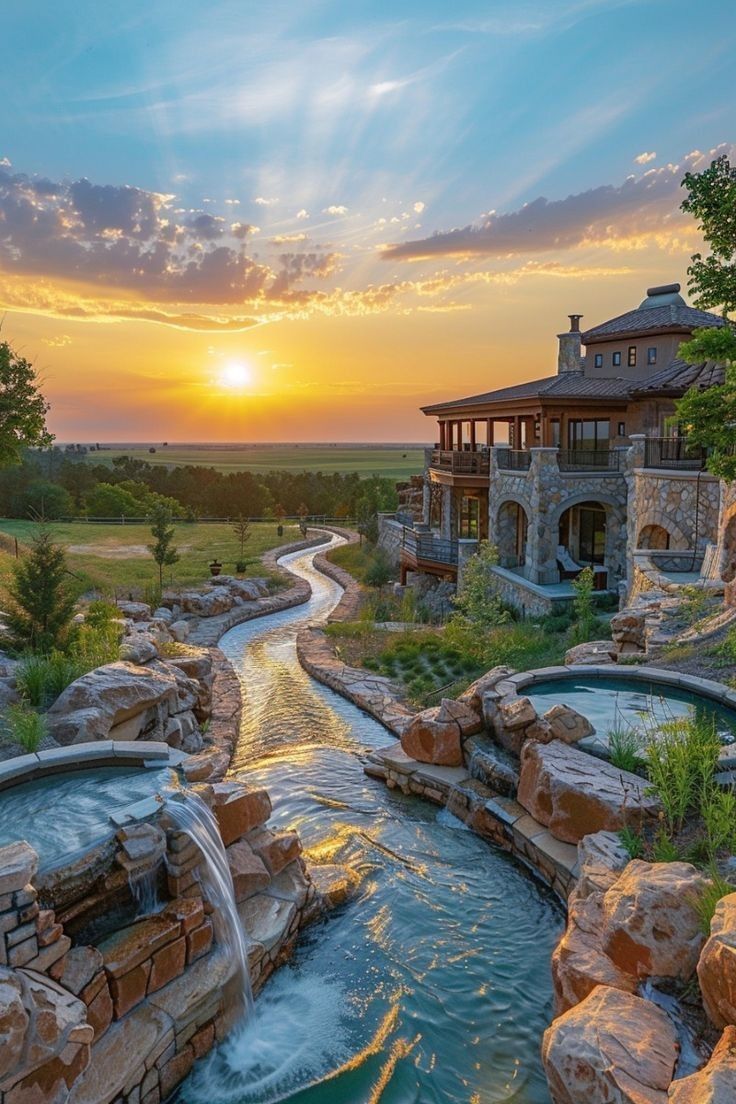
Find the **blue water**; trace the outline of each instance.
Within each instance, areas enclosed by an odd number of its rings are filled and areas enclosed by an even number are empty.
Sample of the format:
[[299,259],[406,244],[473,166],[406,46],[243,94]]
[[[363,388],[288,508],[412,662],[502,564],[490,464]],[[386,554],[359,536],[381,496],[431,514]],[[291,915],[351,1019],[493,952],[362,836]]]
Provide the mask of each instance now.
[[256,1002],[255,1016],[242,1035],[234,1035],[197,1066],[176,1099],[187,1104],[266,1104],[281,1100],[308,1104],[399,1104],[435,1102],[446,1104],[547,1104],[549,1099],[539,1057],[540,1038],[551,1016],[550,954],[562,928],[562,915],[552,896],[510,858],[473,835],[456,819],[423,801],[394,792],[364,775],[360,754],[391,741],[382,726],[306,675],[296,661],[295,636],[305,622],[323,619],[340,597],[339,587],[312,568],[312,551],[285,558],[292,571],[309,579],[314,591],[309,605],[236,627],[220,643],[240,674],[244,695],[243,725],[232,769],[269,788],[274,804],[273,824],[297,830],[314,859],[349,864],[362,881],[351,903],[303,933],[294,960],[274,976]]
[[597,738],[605,743],[611,730],[631,727],[646,732],[667,721],[699,714],[713,720],[723,741],[731,743],[736,735],[736,713],[720,706],[708,699],[666,685],[619,677],[575,677],[538,682],[520,692],[530,698],[540,714],[559,702],[568,705],[588,718],[594,727]]

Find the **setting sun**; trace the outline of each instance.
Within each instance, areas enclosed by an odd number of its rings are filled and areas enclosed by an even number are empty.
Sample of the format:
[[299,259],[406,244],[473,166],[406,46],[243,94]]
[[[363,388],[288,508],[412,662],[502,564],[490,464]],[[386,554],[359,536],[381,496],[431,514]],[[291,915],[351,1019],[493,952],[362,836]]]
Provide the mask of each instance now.
[[220,381],[221,385],[231,390],[243,390],[248,387],[252,380],[252,372],[250,366],[241,361],[230,361],[224,367],[220,377]]

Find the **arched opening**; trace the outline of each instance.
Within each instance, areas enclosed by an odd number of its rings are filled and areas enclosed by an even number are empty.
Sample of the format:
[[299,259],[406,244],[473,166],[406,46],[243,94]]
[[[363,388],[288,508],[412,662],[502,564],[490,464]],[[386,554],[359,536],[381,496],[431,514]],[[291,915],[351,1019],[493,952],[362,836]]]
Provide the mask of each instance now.
[[605,589],[607,585],[607,569],[608,507],[600,502],[592,500],[577,503],[564,510],[559,521],[557,561],[562,579],[573,579],[586,567],[592,567],[596,576],[596,589]]
[[671,544],[671,534],[662,526],[658,524],[650,524],[643,527],[638,534],[636,549],[659,550],[666,550],[670,548]]
[[500,566],[511,569],[523,567],[526,561],[526,550],[528,530],[528,516],[523,506],[518,502],[511,500],[506,500],[498,509],[496,529],[497,546]]

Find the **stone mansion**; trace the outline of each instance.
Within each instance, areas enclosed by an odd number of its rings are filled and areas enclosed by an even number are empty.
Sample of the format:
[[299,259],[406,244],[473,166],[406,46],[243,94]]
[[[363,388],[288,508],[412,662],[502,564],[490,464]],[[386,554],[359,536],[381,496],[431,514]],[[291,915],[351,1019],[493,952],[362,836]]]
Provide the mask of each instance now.
[[499,553],[498,583],[508,601],[529,613],[541,613],[572,594],[570,582],[587,564],[593,568],[598,590],[630,590],[638,567],[691,581],[707,570],[718,542],[722,487],[705,469],[705,455],[688,442],[685,428],[677,424],[674,401],[692,387],[704,388],[723,381],[723,369],[711,362],[690,365],[678,356],[679,347],[696,329],[724,325],[723,317],[687,306],[677,283],[650,288],[638,307],[581,332],[580,315],[571,314],[569,331],[560,334],[556,373],[543,378],[421,408],[437,422],[437,444],[426,452],[420,507],[382,519],[381,543],[399,559],[403,582],[412,571],[454,579],[481,539],[493,541]]

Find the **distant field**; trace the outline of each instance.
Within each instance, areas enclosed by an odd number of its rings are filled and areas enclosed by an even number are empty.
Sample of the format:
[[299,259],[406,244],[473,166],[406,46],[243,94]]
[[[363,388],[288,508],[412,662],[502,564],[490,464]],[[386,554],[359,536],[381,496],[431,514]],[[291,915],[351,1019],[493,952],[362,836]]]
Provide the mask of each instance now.
[[[146,548],[151,539],[149,524],[114,525],[83,522],[59,523],[50,524],[55,540],[66,548],[68,566],[73,575],[71,582],[76,592],[83,593],[94,589],[111,596],[132,592],[140,595],[157,580],[157,568]],[[175,526],[175,543],[181,556],[179,562],[164,571],[165,585],[185,586],[199,584],[209,576],[209,562],[216,558],[223,562],[223,573],[233,573],[239,554],[239,543],[228,523],[180,523]],[[255,561],[249,565],[247,574],[256,575],[263,572],[258,558],[269,549],[300,538],[297,526],[285,526],[283,537],[278,536],[276,522],[253,525],[251,537],[245,547],[246,559]],[[35,529],[34,522],[19,520],[2,520],[0,524],[0,586],[8,576],[12,562],[13,537],[24,545]]]
[[285,446],[270,446],[196,447],[183,445],[157,446],[155,453],[150,453],[147,445],[113,448],[89,453],[90,462],[111,464],[115,457],[123,455],[133,456],[155,464],[171,466],[196,465],[213,467],[222,472],[248,471],[255,473],[276,470],[338,472],[357,472],[362,476],[380,475],[399,480],[422,471],[424,455],[422,447],[376,447],[291,445]]

